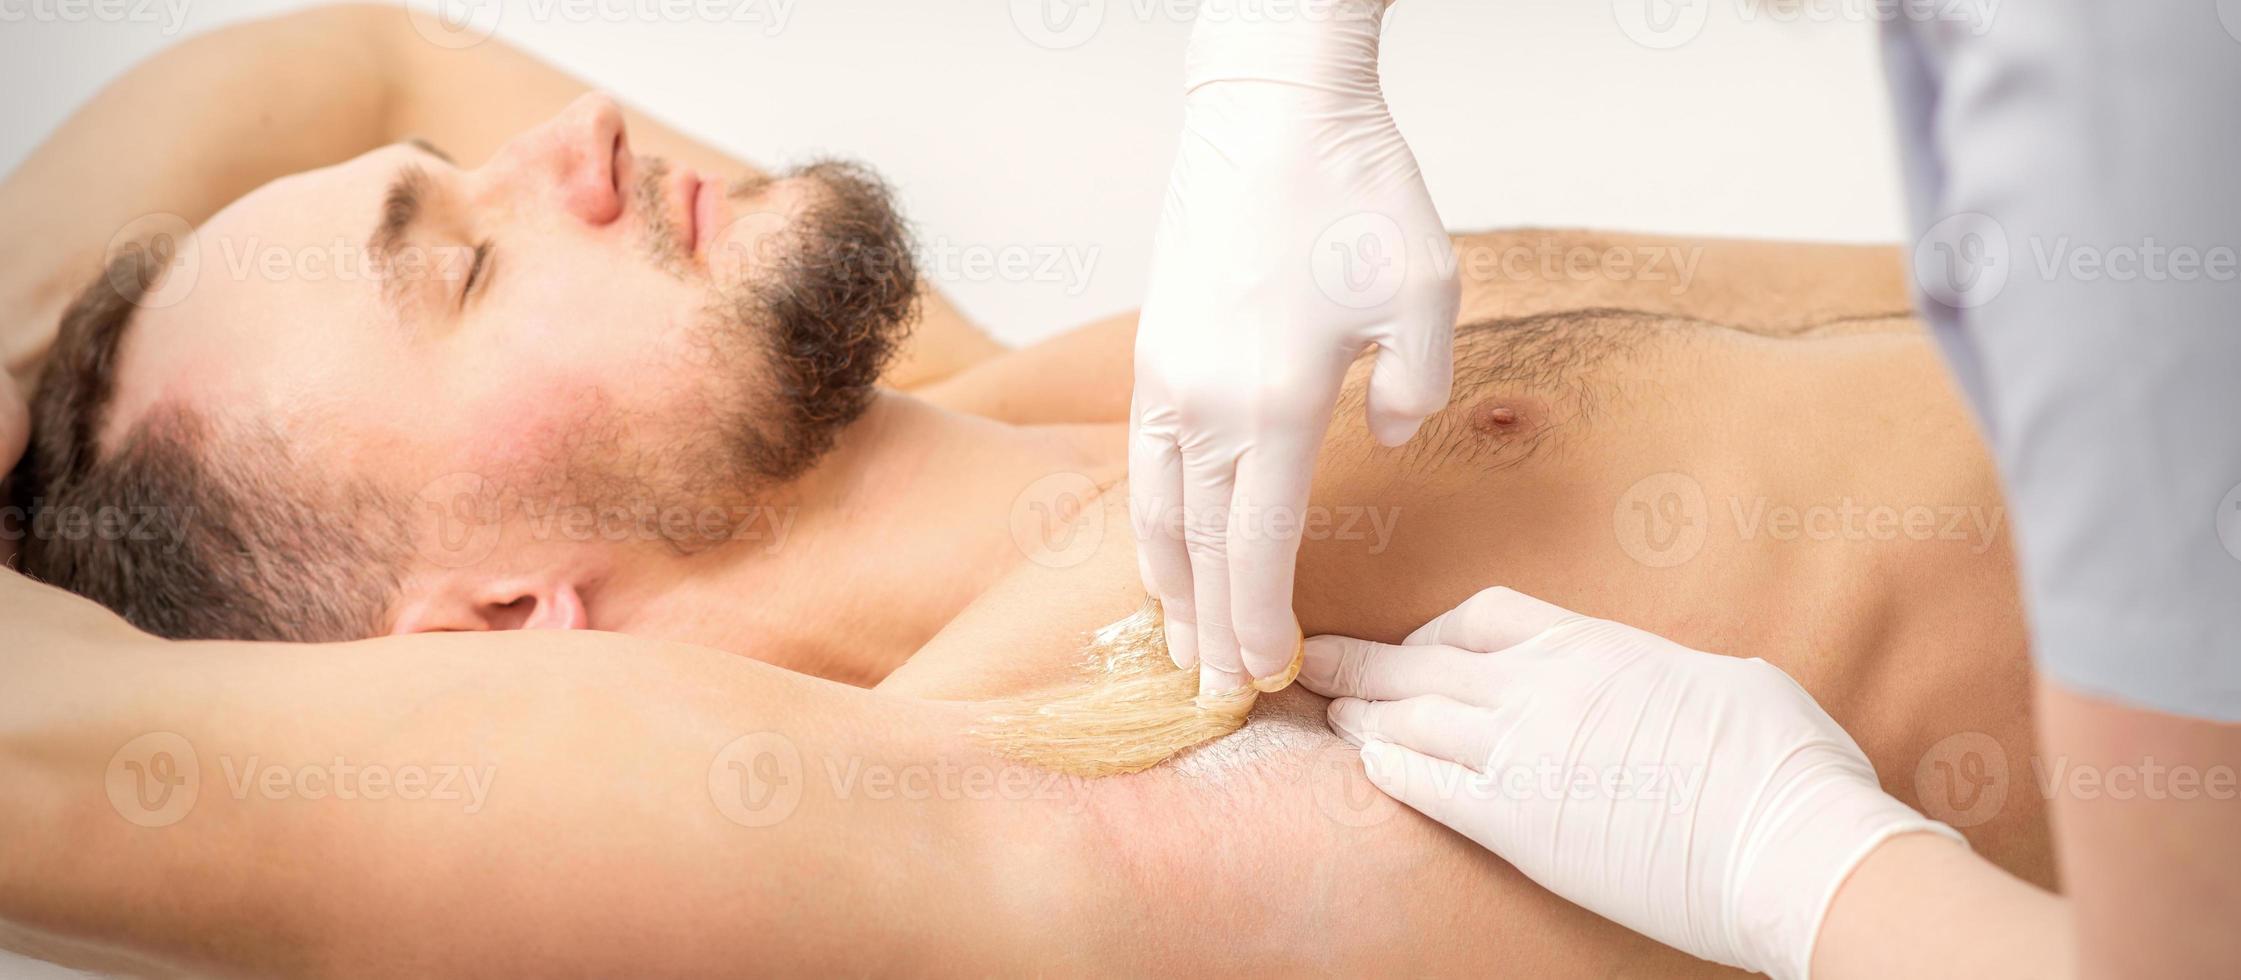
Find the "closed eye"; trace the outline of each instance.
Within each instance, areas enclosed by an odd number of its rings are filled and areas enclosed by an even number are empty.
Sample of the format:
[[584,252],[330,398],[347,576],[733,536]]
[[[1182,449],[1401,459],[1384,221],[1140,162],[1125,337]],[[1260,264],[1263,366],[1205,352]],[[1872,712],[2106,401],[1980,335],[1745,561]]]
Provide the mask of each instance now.
[[472,256],[471,265],[461,295],[460,303],[462,307],[475,295],[478,286],[487,281],[493,244],[486,240],[475,246]]

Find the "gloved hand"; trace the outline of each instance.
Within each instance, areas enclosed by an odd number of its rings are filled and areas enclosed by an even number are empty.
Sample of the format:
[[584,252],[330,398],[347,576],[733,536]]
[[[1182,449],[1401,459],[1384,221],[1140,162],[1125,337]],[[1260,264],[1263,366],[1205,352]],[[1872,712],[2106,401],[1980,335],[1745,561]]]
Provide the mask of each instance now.
[[1696,956],[1784,978],[1804,977],[1821,921],[1843,879],[1883,839],[1914,830],[1960,835],[1884,794],[1864,753],[1797,683],[1767,662],[1701,653],[1622,624],[1587,618],[1507,589],[1488,589],[1391,646],[1336,636],[1308,640],[1301,683],[1335,700],[1328,715],[1334,729],[1359,745],[1373,782],[1387,793],[1488,848],[1549,889],[1598,914]]
[[1132,508],[1145,587],[1162,602],[1171,654],[1179,667],[1201,666],[1201,691],[1233,690],[1258,677],[1264,690],[1283,685],[1299,638],[1291,604],[1295,563],[1314,466],[1347,367],[1366,348],[1378,350],[1366,398],[1370,431],[1386,445],[1403,444],[1450,395],[1452,327],[1459,303],[1448,239],[1405,141],[1387,111],[1378,79],[1377,45],[1384,4],[1373,0],[1302,5],[1290,17],[1250,16],[1210,3],[1195,26],[1186,61],[1185,125],[1159,227],[1136,345],[1130,462]]

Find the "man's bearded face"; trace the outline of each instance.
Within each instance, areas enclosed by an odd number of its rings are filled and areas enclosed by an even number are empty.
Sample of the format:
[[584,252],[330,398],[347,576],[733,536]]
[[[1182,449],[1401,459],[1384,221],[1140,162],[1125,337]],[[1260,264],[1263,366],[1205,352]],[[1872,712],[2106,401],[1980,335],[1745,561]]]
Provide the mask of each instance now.
[[[652,515],[731,513],[805,471],[864,408],[877,377],[915,313],[916,281],[904,227],[875,177],[854,166],[824,162],[768,179],[723,180],[631,151],[620,113],[610,100],[588,95],[467,171],[425,145],[401,144],[275,182],[237,201],[179,243],[124,340],[106,432],[113,440],[156,404],[175,403],[275,432],[303,464],[372,480],[409,500],[433,486],[447,502],[470,487],[483,514],[556,505]],[[687,551],[705,540],[667,541]]]

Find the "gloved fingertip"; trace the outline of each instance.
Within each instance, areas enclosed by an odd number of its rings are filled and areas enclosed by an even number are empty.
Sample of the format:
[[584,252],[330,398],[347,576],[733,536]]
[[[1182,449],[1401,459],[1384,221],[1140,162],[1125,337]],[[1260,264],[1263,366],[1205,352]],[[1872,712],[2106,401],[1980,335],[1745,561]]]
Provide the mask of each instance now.
[[1388,416],[1372,418],[1370,422],[1373,437],[1386,447],[1398,447],[1412,440],[1426,420],[1423,416]]
[[1164,632],[1169,653],[1177,668],[1187,670],[1196,667],[1199,662],[1197,643],[1197,628],[1195,624],[1180,622],[1171,618],[1164,618]]
[[1242,673],[1224,670],[1209,663],[1201,662],[1200,667],[1200,686],[1199,690],[1201,695],[1226,695],[1234,693],[1246,687],[1250,680]]
[[1382,789],[1388,790],[1402,781],[1401,765],[1402,761],[1396,748],[1384,739],[1370,738],[1360,742],[1360,754],[1366,773],[1373,783]]
[[1358,747],[1366,747],[1366,742],[1361,732],[1361,721],[1365,703],[1359,699],[1344,697],[1332,700],[1327,710],[1327,719],[1332,730],[1349,743]]
[[1263,693],[1275,693],[1291,685],[1301,671],[1304,642],[1295,635],[1291,643],[1272,652],[1246,649],[1242,654],[1247,670],[1255,676],[1251,686]]
[[1331,695],[1345,643],[1344,637],[1320,635],[1307,638],[1303,644],[1299,681],[1310,690],[1320,694]]

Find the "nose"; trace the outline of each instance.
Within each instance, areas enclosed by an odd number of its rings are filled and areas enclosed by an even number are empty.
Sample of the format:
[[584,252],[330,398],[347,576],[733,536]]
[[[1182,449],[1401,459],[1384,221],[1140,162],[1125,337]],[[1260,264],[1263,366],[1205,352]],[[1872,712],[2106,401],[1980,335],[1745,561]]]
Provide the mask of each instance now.
[[577,219],[593,225],[604,225],[621,217],[623,206],[616,170],[627,164],[624,123],[619,106],[610,98],[597,92],[580,96],[551,119],[511,140],[491,159],[492,169],[502,172],[502,181],[528,194],[542,197]]

